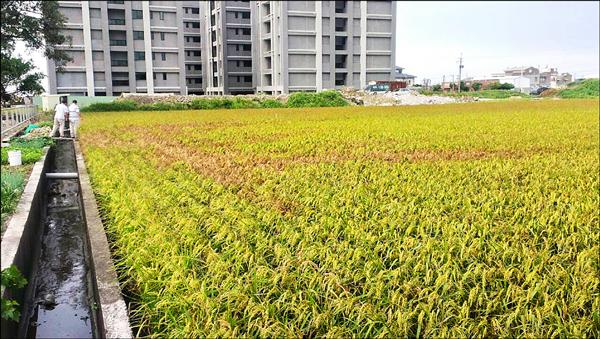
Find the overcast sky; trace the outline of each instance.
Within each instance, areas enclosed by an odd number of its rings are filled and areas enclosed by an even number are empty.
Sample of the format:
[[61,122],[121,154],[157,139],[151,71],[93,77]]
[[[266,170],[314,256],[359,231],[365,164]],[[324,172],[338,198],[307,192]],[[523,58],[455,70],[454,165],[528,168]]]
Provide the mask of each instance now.
[[[396,64],[405,68],[405,73],[416,75],[419,83],[424,78],[432,79],[432,83],[441,82],[443,74],[449,79],[458,73],[458,58],[463,52],[464,76],[482,76],[501,71],[506,67],[526,65],[558,67],[559,72],[569,72],[578,77],[599,77],[599,2],[564,2],[397,2]],[[46,62],[40,53],[34,53],[31,57],[40,70],[46,73]],[[17,51],[25,55],[23,47],[18,45]]]
[[429,77],[436,84],[445,73],[447,79],[458,72],[458,59],[462,51],[465,65],[463,72],[470,76],[481,76],[502,71],[505,67],[526,65],[558,67],[558,72],[569,72],[578,77],[590,76],[599,77],[599,2],[547,2],[398,2],[396,47],[397,65],[405,67],[405,72],[418,76],[417,82]]

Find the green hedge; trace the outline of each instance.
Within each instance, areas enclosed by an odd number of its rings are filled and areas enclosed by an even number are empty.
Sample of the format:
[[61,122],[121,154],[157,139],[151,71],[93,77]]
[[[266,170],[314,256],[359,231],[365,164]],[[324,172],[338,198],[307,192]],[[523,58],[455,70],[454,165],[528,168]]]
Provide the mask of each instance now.
[[197,98],[188,103],[164,103],[142,104],[136,102],[132,100],[119,100],[109,103],[98,103],[90,105],[80,110],[84,112],[132,111],[159,111],[180,110],[195,109],[193,110],[216,109],[237,109],[260,108],[308,107],[324,107],[347,106],[348,104],[340,93],[332,90],[318,93],[313,93],[301,92],[290,95],[287,105],[280,101],[273,99],[262,99],[256,98],[252,99],[240,97],[228,98]]

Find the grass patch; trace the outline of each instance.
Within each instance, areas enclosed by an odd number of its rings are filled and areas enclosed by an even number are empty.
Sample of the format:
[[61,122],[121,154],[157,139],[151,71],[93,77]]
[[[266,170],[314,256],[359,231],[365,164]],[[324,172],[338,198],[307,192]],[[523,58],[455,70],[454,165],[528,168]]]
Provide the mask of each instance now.
[[600,83],[599,79],[587,79],[577,83],[573,83],[569,84],[568,88],[559,90],[556,95],[561,98],[569,99],[578,98],[598,98],[600,95]]
[[4,231],[4,224],[7,217],[14,211],[23,189],[24,180],[24,176],[22,173],[9,171],[3,171],[0,177],[1,202],[0,205],[1,214],[2,232]]
[[453,92],[446,93],[442,93],[428,92],[422,94],[429,95],[439,95],[453,97],[474,97],[490,99],[506,99],[512,97],[518,97],[527,98],[531,97],[528,94],[517,92],[510,90],[482,90],[478,91],[473,91],[457,93],[451,93]]

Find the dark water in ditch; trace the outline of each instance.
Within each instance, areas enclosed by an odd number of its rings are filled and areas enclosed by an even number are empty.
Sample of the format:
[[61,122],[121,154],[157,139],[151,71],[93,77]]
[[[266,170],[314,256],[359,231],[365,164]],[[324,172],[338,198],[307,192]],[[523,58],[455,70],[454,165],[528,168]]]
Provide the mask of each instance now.
[[[89,338],[93,337],[92,314],[90,307],[92,302],[88,293],[88,280],[90,272],[88,272],[86,227],[81,210],[79,179],[47,179],[46,196],[47,208],[42,237],[41,252],[37,269],[35,290],[27,336],[31,338],[59,337],[64,338]],[[56,140],[53,159],[48,172],[77,172],[73,142],[69,140]]]

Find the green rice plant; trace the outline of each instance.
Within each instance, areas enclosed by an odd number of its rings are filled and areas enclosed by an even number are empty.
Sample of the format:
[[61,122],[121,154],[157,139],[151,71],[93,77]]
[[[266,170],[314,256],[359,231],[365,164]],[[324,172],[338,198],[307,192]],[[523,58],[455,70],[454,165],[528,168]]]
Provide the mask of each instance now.
[[180,111],[89,114],[81,130],[82,147],[123,287],[131,297],[130,315],[139,335],[154,337],[492,337],[597,337],[600,302],[599,216],[599,108],[596,100],[526,100],[402,107],[346,107],[291,109],[243,109],[216,112]]

